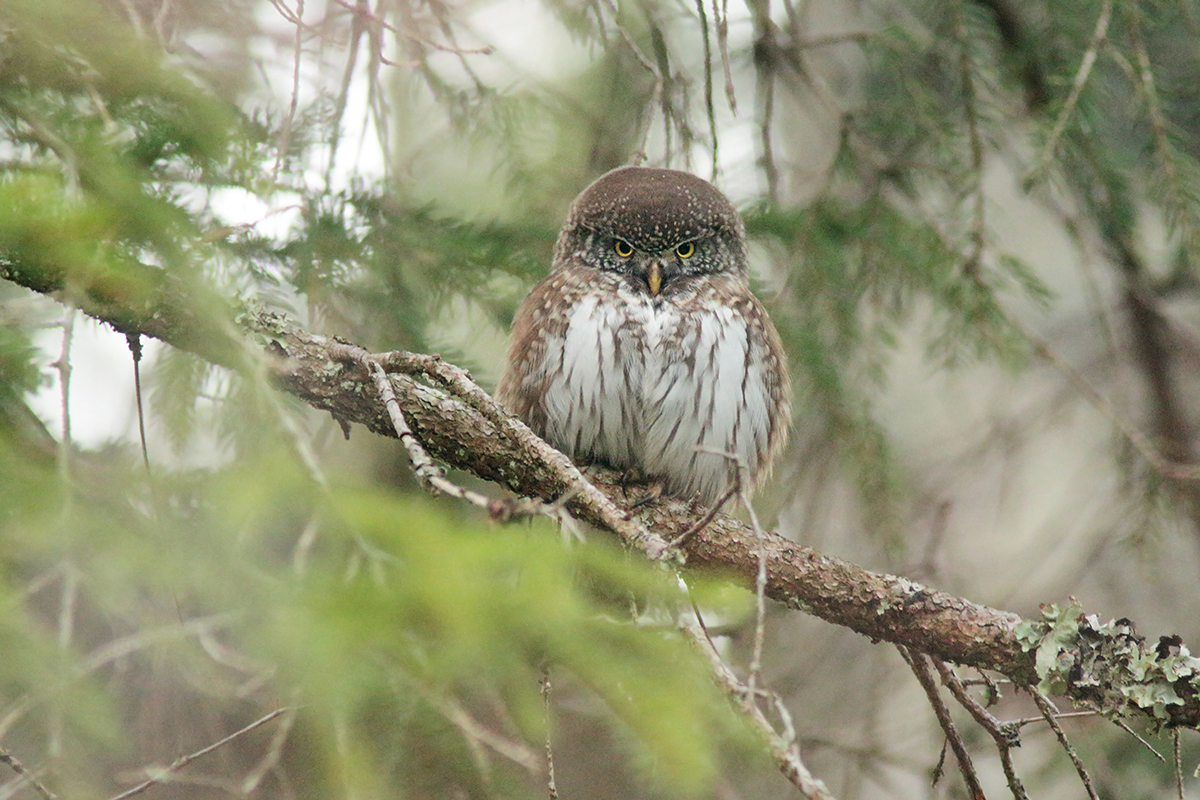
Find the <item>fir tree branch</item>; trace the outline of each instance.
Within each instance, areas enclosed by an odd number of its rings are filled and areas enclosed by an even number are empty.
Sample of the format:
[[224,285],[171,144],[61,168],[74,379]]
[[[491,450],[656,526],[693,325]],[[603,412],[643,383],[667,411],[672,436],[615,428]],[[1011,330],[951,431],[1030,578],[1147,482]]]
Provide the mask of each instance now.
[[[901,577],[872,572],[765,531],[760,544],[751,528],[721,513],[700,528],[706,510],[668,497],[643,506],[634,520],[618,472],[592,469],[586,480],[570,461],[505,412],[462,371],[434,356],[391,352],[380,362],[391,374],[395,398],[414,437],[431,457],[502,485],[523,496],[554,502],[566,495],[565,508],[577,518],[618,535],[627,545],[657,559],[669,555],[668,541],[690,531],[681,553],[690,567],[720,572],[751,588],[758,582],[760,545],[767,564],[766,597],[879,641],[894,643],[945,661],[998,671],[1024,687],[1039,683],[1032,631],[1045,623],[977,604]],[[154,336],[214,362],[270,375],[281,388],[317,409],[328,411],[342,422],[362,424],[375,433],[396,438],[397,431],[357,346],[308,332],[278,314],[256,310],[214,319],[189,306],[175,279],[163,270],[141,266],[150,276],[132,274],[120,284],[144,287],[134,308],[121,303],[125,295],[67,290],[79,283],[66,269],[0,261],[0,276],[31,289],[74,301],[83,311],[124,331]],[[1114,668],[1103,677],[1104,689],[1119,695],[1127,688],[1176,694],[1181,701],[1147,708],[1130,703],[1121,711],[1182,728],[1200,726],[1200,674],[1168,679],[1160,672],[1143,669],[1141,678]],[[1064,635],[1061,621],[1055,624],[1055,665],[1062,670],[1059,691],[1088,706],[1098,697],[1096,686],[1072,683],[1070,657],[1112,639],[1113,649],[1132,653],[1143,666],[1164,656],[1127,629],[1113,634],[1090,617],[1078,616],[1078,629],[1087,628],[1087,646]],[[220,307],[210,294],[201,296],[201,308]]]

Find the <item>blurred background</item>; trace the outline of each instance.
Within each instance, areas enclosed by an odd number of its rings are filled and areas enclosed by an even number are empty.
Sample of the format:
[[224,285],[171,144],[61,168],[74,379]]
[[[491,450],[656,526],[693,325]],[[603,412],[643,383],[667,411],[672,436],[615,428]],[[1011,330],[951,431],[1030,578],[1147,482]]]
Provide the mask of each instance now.
[[[557,228],[573,196],[604,171],[629,162],[686,169],[714,181],[743,212],[752,241],[752,281],[785,338],[797,397],[790,450],[755,503],[765,523],[818,550],[1027,616],[1072,596],[1101,618],[1130,617],[1144,636],[1200,641],[1200,486],[1174,467],[1195,461],[1200,407],[1200,5],[1194,2],[721,0],[5,0],[0,3],[0,269],[64,278],[56,300],[0,280],[0,745],[63,799],[111,797],[158,773],[146,797],[546,797],[541,676],[548,669],[557,785],[562,798],[795,796],[668,625],[675,586],[594,532],[568,546],[546,522],[494,526],[471,508],[421,492],[397,443],[338,425],[256,380],[145,338],[140,364],[146,452],[140,443],[133,359],[126,337],[57,301],[124,294],[147,266],[193,288],[196,314],[215,313],[204,298],[267,306],[371,349],[438,352],[493,389],[512,312],[548,266]],[[936,781],[943,736],[921,690],[895,650],[804,615],[769,608],[764,683],[786,701],[807,766],[840,798],[966,797],[951,762]],[[1063,719],[1102,797],[1176,798],[1171,737],[1145,731],[1145,744],[1101,718]],[[1076,772],[1028,698],[1002,685],[1001,719],[1032,718],[1013,757],[1031,797],[1084,797]],[[746,593],[699,579],[694,590],[738,670],[748,664],[755,619]],[[991,741],[963,714],[960,723],[991,797],[1008,794]],[[169,775],[153,772],[281,709],[276,717]],[[0,797],[38,797],[28,779],[0,767]],[[1196,796],[1197,741],[1182,737],[1186,796]],[[452,479],[498,497],[502,490],[452,472]]]

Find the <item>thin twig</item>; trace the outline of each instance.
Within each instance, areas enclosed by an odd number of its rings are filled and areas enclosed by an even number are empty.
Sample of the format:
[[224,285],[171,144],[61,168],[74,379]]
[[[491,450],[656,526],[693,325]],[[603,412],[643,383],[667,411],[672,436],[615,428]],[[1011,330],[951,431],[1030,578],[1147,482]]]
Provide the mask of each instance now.
[[156,774],[140,784],[126,791],[114,796],[109,800],[124,800],[139,794],[155,784],[162,783],[170,774],[238,738],[258,728],[288,711],[288,707],[284,707],[275,710],[243,728],[200,750],[177,759],[168,766],[156,769]]
[[126,334],[127,344],[132,355],[135,386],[135,394],[140,442],[143,459],[147,474],[151,472],[145,424],[145,413],[140,374],[140,366],[142,359],[143,351],[140,334],[136,333]]
[[78,311],[72,307],[67,309],[62,324],[62,337],[59,358],[51,365],[58,371],[60,388],[61,433],[57,451],[57,462],[58,474],[63,487],[65,501],[64,514],[68,509],[72,494],[70,487],[72,435],[70,405],[70,391],[72,368],[70,355],[73,338],[73,330]]
[[363,357],[363,363],[371,373],[398,437],[405,446],[416,477],[426,488],[470,503],[486,511],[493,520],[506,521],[541,514],[562,522],[565,504],[579,489],[574,487],[553,503],[545,503],[529,498],[521,498],[514,502],[493,499],[481,493],[461,487],[448,479],[413,434],[400,407],[389,378],[382,365],[392,353],[378,357]]
[[284,747],[297,716],[295,708],[288,708],[276,729],[271,742],[265,754],[256,766],[243,779],[239,788],[243,796],[247,796],[254,792],[268,772],[277,766],[282,758]]
[[765,535],[751,502],[744,478],[748,472],[740,457],[737,461],[737,485],[739,498],[749,517],[756,539],[758,558],[758,567],[755,590],[756,598],[756,620],[752,659],[749,667],[748,686],[752,694],[755,692],[761,670],[765,636],[765,628],[766,614],[765,597],[767,581],[767,561],[765,541]]
[[[696,447],[697,452],[721,456],[730,462],[735,470],[733,481],[717,504],[716,509],[720,508],[732,493],[736,493],[747,513],[756,538],[756,549],[758,560],[755,589],[756,599],[756,620],[754,642],[747,684],[750,694],[755,696],[761,667],[765,636],[765,594],[767,579],[767,566],[765,542],[765,534],[750,499],[747,477],[748,469],[743,458],[735,453],[701,447]],[[690,528],[681,539],[693,534]],[[702,526],[709,523],[702,519]],[[714,515],[712,511],[705,519]]]
[[1170,195],[1168,206],[1173,206],[1169,221],[1173,230],[1183,221],[1187,222],[1184,239],[1194,248],[1197,229],[1200,224],[1194,210],[1194,202],[1180,184],[1177,168],[1172,159],[1172,153],[1177,149],[1172,145],[1169,135],[1169,123],[1163,110],[1161,98],[1157,89],[1148,49],[1142,32],[1142,12],[1135,2],[1123,8],[1129,20],[1128,26],[1131,44],[1138,63],[1138,84],[1145,96],[1155,145],[1155,155]]
[[1099,800],[1099,797],[1093,785],[1085,766],[1063,731],[1057,720],[1058,712],[1046,697],[1035,688],[1030,688],[1030,694],[1046,721],[1054,732],[1060,743],[1067,753],[1083,783],[1090,800]]
[[779,172],[775,160],[772,133],[774,122],[776,69],[779,49],[775,41],[775,24],[771,18],[769,0],[748,0],[754,24],[757,53],[766,54],[755,57],[756,91],[762,102],[762,113],[759,125],[759,137],[761,149],[760,163],[767,181],[767,195],[772,204],[779,201]]
[[795,786],[806,800],[835,800],[822,781],[814,777],[804,764],[794,737],[788,737],[776,731],[757,704],[756,698],[738,678],[724,661],[704,629],[699,614],[685,614],[679,616],[678,626],[707,659],[718,682],[725,691],[739,706],[744,714],[765,739],[770,752],[784,776]]
[[1113,0],[1104,0],[1093,34],[1076,73],[1071,90],[1060,112],[1038,159],[1026,180],[1038,173],[1053,161],[1058,141],[1064,132],[1070,117],[1086,84],[1098,54],[1099,48],[1105,43],[1113,7]]
[[556,784],[553,750],[553,740],[551,726],[551,700],[552,688],[549,665],[543,669],[541,680],[541,690],[543,698],[543,711],[546,730],[546,769],[548,793],[550,800],[558,800],[559,795]]
[[962,7],[964,0],[960,0],[956,10],[956,34],[958,38],[960,74],[970,149],[972,180],[973,210],[971,232],[971,250],[964,267],[967,276],[978,280],[984,254],[986,224],[983,185],[983,166],[984,156],[982,139],[979,127],[978,100],[974,74],[975,67],[971,57],[969,37]]
[[[437,356],[396,351],[373,355],[361,347],[331,341],[327,346],[330,357],[347,362],[363,365],[365,359],[376,361],[387,369],[409,375],[420,375],[438,384],[483,416],[504,437],[526,452],[535,453],[553,466],[567,484],[564,494],[571,494],[572,503],[585,508],[606,528],[653,560],[660,560],[671,552],[666,540],[631,518],[584,476],[580,470],[563,455],[549,446],[526,426],[513,418],[502,406],[479,387],[465,370],[446,362]],[[558,513],[553,504],[547,507],[548,512]],[[561,496],[556,498],[561,504],[565,498]]]
[[725,83],[725,93],[732,115],[737,116],[737,103],[730,62],[728,34],[728,0],[722,0],[721,8],[718,8],[718,0],[712,0],[712,4],[718,49],[720,55]]
[[437,466],[411,431],[397,400],[389,377],[381,364],[375,359],[366,359],[364,364],[370,372],[399,439],[405,447],[415,475],[422,484],[454,498],[461,499],[486,510],[491,507],[491,499],[480,493],[460,487],[443,477],[441,469]]
[[700,21],[703,43],[704,95],[706,115],[709,124],[712,147],[711,172],[710,180],[716,182],[718,167],[718,138],[713,95],[712,52],[708,20],[704,5],[704,0],[696,0],[696,9]]
[[354,14],[398,35],[436,50],[457,55],[491,55],[496,49],[490,45],[479,48],[460,48],[444,45],[414,34],[388,22],[383,18],[367,9],[353,4],[345,0],[332,0],[338,5],[348,10]]
[[[1099,712],[1095,711],[1086,710],[1084,711],[1062,712],[1055,715],[1058,720],[1067,719],[1099,716]],[[1044,723],[1048,720],[1043,716],[1037,716],[1035,717],[1025,717],[1012,720],[1010,724],[1022,727],[1027,725]]]
[[968,693],[964,684],[947,664],[935,658],[933,663],[941,678],[942,682],[960,704],[994,740],[1005,776],[1015,800],[1030,800],[1012,762],[1011,749],[1020,745],[1019,734],[1019,726],[1012,723],[1002,723]]
[[1126,723],[1122,720],[1114,718],[1112,721],[1140,743],[1163,764],[1167,763],[1166,757],[1161,753],[1143,737],[1135,731]]
[[[281,132],[275,166],[275,173],[279,171],[287,157],[293,127],[298,107],[300,86],[300,77],[303,43],[303,30],[304,0],[296,0],[297,4],[294,14],[294,22],[295,28],[292,79],[292,89],[288,114],[284,121],[283,128]],[[282,7],[282,2],[275,0],[276,8]]]
[[1155,143],[1155,150],[1166,180],[1174,193],[1178,194],[1176,183],[1176,170],[1169,157],[1171,148],[1168,136],[1168,125],[1162,108],[1155,81],[1147,47],[1142,33],[1141,14],[1136,4],[1129,4],[1127,11],[1131,43],[1138,63],[1138,76],[1140,85],[1145,95]]
[[[475,748],[485,746],[520,766],[532,774],[541,775],[544,771],[539,757],[523,743],[508,739],[490,730],[471,716],[455,698],[438,698],[430,696],[430,701],[464,736]],[[480,767],[483,774],[490,772],[485,762],[481,760]]]
[[1179,729],[1173,730],[1173,756],[1178,800],[1184,800],[1185,797],[1182,767],[1181,742],[1181,735]]
[[706,528],[720,513],[726,503],[739,490],[735,482],[729,486],[718,500],[703,517],[677,537],[669,542],[670,547],[677,548],[685,542],[692,536]]
[[972,800],[981,800],[985,797],[965,744],[960,735],[940,694],[931,669],[923,654],[910,650],[905,647],[897,645],[897,649],[912,671],[925,692],[948,744],[954,753],[962,776]]
[[47,788],[7,749],[0,747],[0,761],[7,765],[16,773],[27,781],[44,800],[58,800],[58,796]]
[[[60,523],[65,528],[70,525],[75,507],[75,491],[72,480],[71,385],[72,369],[71,352],[74,326],[78,312],[71,307],[64,318],[60,354],[55,365],[59,375],[61,414],[61,437],[57,449],[57,467],[62,496],[62,502],[59,512]],[[72,642],[78,592],[78,572],[67,558],[63,564],[63,573],[58,618],[58,645],[61,652],[68,652]],[[56,705],[49,716],[47,752],[52,760],[61,756],[64,724],[62,710]]]
[[[658,68],[653,62],[641,49],[632,36],[620,22],[618,9],[615,0],[603,0],[613,18],[613,23],[622,40],[634,55],[637,61],[653,76],[655,83],[650,106],[658,105],[665,120],[664,124],[669,125],[669,117],[663,95],[664,78]],[[651,127],[648,120],[644,126],[638,150],[644,155]]]
[[1073,386],[1091,402],[1092,406],[1102,413],[1152,467],[1158,473],[1169,479],[1179,481],[1200,481],[1200,466],[1176,462],[1162,455],[1151,440],[1115,409],[1111,402],[1088,382],[1086,378],[1057,354],[1048,341],[1016,318],[1010,316],[1010,321],[1016,325],[1026,339],[1033,344],[1036,354],[1063,374]]

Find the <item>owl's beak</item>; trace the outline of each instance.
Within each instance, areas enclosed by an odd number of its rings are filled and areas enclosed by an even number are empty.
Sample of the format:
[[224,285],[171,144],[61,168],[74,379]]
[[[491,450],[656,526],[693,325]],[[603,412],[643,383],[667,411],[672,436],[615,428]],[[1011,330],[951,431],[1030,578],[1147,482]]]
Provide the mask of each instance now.
[[647,283],[652,296],[657,296],[660,292],[662,281],[660,266],[658,261],[652,261],[647,278]]

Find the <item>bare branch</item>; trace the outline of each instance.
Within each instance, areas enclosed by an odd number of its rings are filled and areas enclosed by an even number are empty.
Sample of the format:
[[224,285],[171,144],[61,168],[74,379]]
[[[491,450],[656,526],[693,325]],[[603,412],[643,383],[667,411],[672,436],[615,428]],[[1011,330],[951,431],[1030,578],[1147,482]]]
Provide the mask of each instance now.
[[553,750],[551,722],[551,702],[552,686],[548,666],[543,671],[541,682],[541,688],[543,699],[543,711],[546,730],[546,768],[548,795],[551,800],[558,800],[559,796],[556,783]]
[[0,761],[6,764],[16,773],[28,782],[44,800],[58,800],[57,796],[43,785],[34,774],[27,770],[21,762],[7,749],[0,747]]
[[803,763],[794,736],[783,736],[776,731],[757,704],[755,695],[741,682],[724,661],[703,629],[698,616],[681,614],[678,627],[688,635],[693,644],[707,659],[720,685],[730,697],[738,703],[744,713],[766,741],[770,752],[784,776],[794,785],[807,800],[835,800],[822,781],[815,778]]
[[287,706],[275,710],[243,728],[196,752],[180,757],[166,767],[154,769],[155,774],[140,784],[126,791],[114,796],[109,800],[126,800],[144,791],[153,785],[164,782],[173,772],[214,751],[240,737],[256,729],[288,711]]
[[967,692],[966,687],[949,666],[935,659],[934,663],[943,683],[955,698],[971,715],[976,721],[994,740],[1006,779],[1015,800],[1030,800],[1012,762],[1011,749],[1020,745],[1019,726],[1014,723],[1001,723]]
[[1091,800],[1099,800],[1098,796],[1086,768],[1074,748],[1070,743],[1057,720],[1057,711],[1045,696],[1035,689],[1031,689],[1030,693],[1046,721],[1053,731],[1075,767]]
[[898,650],[917,678],[931,705],[940,726],[945,734],[946,740],[956,757],[960,772],[967,787],[969,796],[975,800],[984,800],[984,794],[970,756],[941,696],[928,663],[923,654],[910,652],[907,648],[899,647]]

